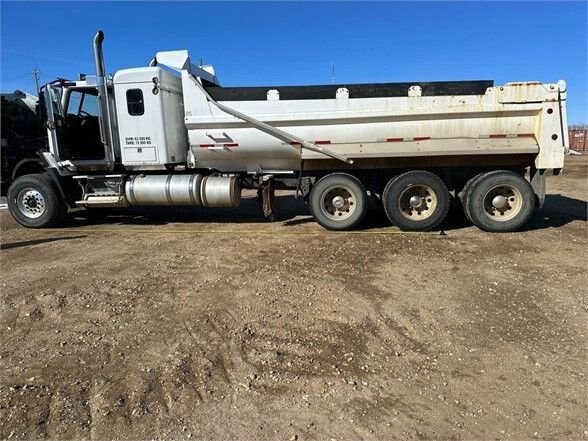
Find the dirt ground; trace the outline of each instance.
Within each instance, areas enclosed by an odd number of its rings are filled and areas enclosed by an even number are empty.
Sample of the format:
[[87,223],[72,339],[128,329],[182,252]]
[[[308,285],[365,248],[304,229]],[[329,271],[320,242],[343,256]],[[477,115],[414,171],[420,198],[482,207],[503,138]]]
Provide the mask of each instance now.
[[337,440],[444,439],[469,440],[588,439],[587,359],[587,244],[588,156],[568,158],[563,176],[549,178],[547,202],[521,233],[485,234],[454,215],[445,224],[445,234],[405,234],[387,225],[380,213],[372,212],[363,232],[328,233],[311,220],[304,205],[285,195],[278,198],[281,222],[264,223],[252,199],[245,200],[240,210],[148,211],[90,219],[81,211],[61,229],[31,231],[16,225],[6,210],[0,211],[1,237],[1,439],[76,439]]

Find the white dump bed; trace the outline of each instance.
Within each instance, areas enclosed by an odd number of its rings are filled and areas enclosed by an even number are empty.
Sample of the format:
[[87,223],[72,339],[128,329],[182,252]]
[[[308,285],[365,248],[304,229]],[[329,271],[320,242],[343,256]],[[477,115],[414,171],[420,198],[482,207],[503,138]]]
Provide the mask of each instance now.
[[305,92],[304,87],[222,88],[216,83],[215,71],[196,68],[187,61],[182,62],[157,54],[181,72],[185,119],[193,165],[198,168],[210,168],[226,171],[266,172],[297,170],[301,159],[312,160],[327,159],[327,155],[303,148],[299,143],[265,133],[249,121],[234,116],[218,107],[218,103],[293,136],[353,160],[404,157],[461,155],[466,156],[532,154],[537,169],[558,169],[563,167],[564,150],[567,145],[566,86],[563,80],[553,84],[534,82],[510,83],[480,88],[486,82],[394,83],[384,85],[310,86]]

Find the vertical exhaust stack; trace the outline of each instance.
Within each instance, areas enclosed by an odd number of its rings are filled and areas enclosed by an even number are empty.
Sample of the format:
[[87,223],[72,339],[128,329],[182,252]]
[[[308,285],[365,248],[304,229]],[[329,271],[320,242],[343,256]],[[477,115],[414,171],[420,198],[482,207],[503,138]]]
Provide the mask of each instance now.
[[98,93],[98,100],[99,122],[101,141],[104,147],[105,159],[109,166],[109,169],[113,170],[114,162],[114,151],[110,116],[108,92],[107,87],[107,79],[102,46],[104,39],[104,34],[100,29],[95,35],[93,43],[96,72],[96,77]]

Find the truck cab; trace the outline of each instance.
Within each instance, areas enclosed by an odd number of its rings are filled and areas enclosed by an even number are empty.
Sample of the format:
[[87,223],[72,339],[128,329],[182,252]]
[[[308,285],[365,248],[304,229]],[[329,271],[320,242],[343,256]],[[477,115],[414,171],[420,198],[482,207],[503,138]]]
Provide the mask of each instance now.
[[[95,78],[83,77],[78,81],[57,81],[42,88],[42,104],[46,114],[50,151],[58,166],[64,169],[79,172],[85,171],[156,170],[185,164],[188,147],[187,133],[183,124],[184,111],[180,78],[159,67],[147,67],[120,70],[109,80],[105,90],[109,97],[108,111],[101,115],[99,93]],[[111,135],[111,146],[102,141],[101,128]]]

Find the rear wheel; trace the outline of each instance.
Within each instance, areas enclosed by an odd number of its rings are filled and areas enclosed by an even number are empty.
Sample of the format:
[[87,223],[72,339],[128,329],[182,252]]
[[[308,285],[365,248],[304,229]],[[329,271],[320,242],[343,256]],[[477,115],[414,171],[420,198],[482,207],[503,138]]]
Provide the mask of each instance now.
[[535,195],[530,183],[522,176],[510,171],[495,171],[483,175],[473,183],[471,190],[465,201],[468,213],[473,223],[483,230],[493,232],[508,232],[517,230],[529,219],[534,209]]
[[322,178],[314,185],[310,193],[309,204],[312,215],[319,224],[325,228],[331,230],[349,230],[359,225],[365,216],[367,208],[367,193],[362,183],[356,177],[343,173],[333,173]]
[[435,228],[446,218],[450,205],[450,194],[444,183],[439,177],[432,173],[424,171],[410,171],[390,180],[384,189],[382,201],[389,220],[400,229],[408,231],[428,231]]
[[461,196],[460,198],[463,210],[465,216],[469,222],[473,223],[470,215],[468,209],[468,204],[467,202],[471,194],[471,192],[476,182],[486,174],[481,173],[469,179],[463,188],[461,192]]
[[41,228],[53,226],[60,221],[67,210],[65,203],[62,201],[50,177],[44,174],[38,174],[34,175],[25,175],[18,178],[9,186],[7,197],[10,212],[17,222],[26,227],[31,228]]

